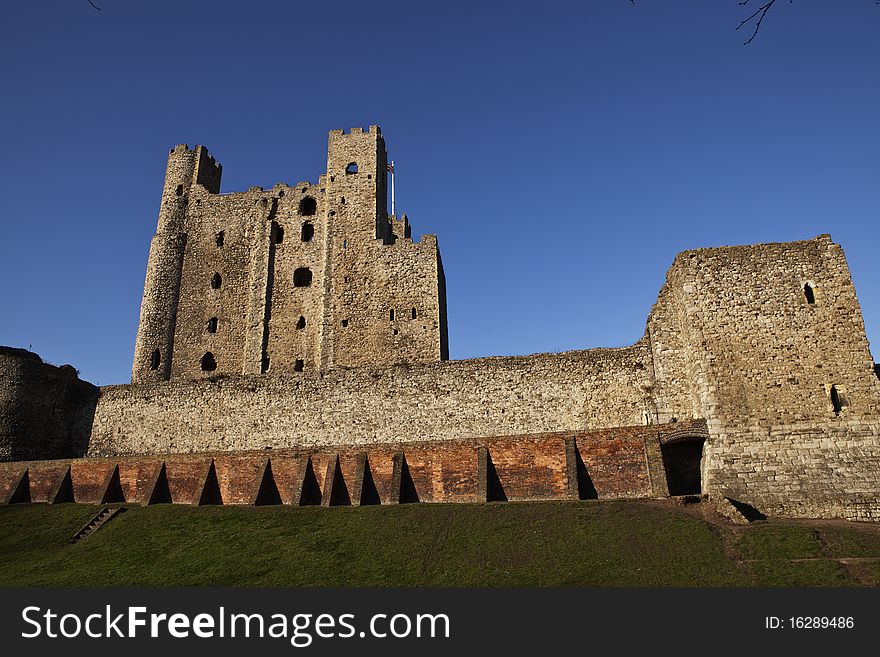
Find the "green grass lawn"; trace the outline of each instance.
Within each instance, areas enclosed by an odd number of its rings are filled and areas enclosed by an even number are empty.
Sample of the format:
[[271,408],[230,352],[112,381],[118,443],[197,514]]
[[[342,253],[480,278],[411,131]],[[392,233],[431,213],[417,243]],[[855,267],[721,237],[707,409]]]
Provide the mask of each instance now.
[[345,586],[813,586],[877,584],[880,571],[880,527],[836,522],[766,521],[743,527],[703,519],[699,512],[674,505],[634,501],[467,504],[423,504],[353,508],[235,507],[194,507],[163,505],[131,508],[76,545],[67,539],[96,513],[97,507],[74,505],[13,505],[0,508],[0,585],[111,585],[176,586],[180,585]]

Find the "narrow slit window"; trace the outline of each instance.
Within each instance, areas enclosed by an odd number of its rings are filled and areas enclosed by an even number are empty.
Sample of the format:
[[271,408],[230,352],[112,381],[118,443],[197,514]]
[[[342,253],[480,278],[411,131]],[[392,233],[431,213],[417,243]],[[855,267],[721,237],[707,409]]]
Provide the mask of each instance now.
[[224,246],[225,238],[225,232],[221,230],[221,231],[217,232],[215,236],[216,246],[220,247]]
[[314,236],[314,225],[309,222],[305,222],[302,224],[301,235],[301,242],[309,242],[313,240]]
[[417,312],[416,308],[412,308],[411,311],[411,319],[416,319],[417,317]]
[[150,363],[150,370],[158,370],[159,366],[161,362],[161,353],[159,349],[157,349],[152,352]]
[[182,184],[178,184],[176,188],[175,192],[177,196],[181,196],[183,193],[183,186]]
[[217,367],[216,360],[211,352],[206,352],[201,360],[201,367],[202,371],[208,372],[215,371]]
[[215,273],[211,280],[211,285],[212,289],[220,289],[222,282],[222,278],[219,273]]
[[304,360],[300,359],[296,359],[294,365],[294,372],[300,372],[304,371]]
[[804,283],[804,293],[808,304],[815,304],[815,296],[813,287],[808,283]]
[[210,317],[207,322],[207,332],[212,334],[217,332],[218,324],[218,317]]
[[839,415],[843,409],[844,404],[839,391],[836,385],[832,385],[830,391],[830,397],[835,415]]
[[300,316],[297,322],[296,326],[297,330],[302,330],[305,328],[306,324],[306,320],[304,316]]
[[393,308],[391,309],[390,310],[390,321],[394,321],[395,319],[395,312]]

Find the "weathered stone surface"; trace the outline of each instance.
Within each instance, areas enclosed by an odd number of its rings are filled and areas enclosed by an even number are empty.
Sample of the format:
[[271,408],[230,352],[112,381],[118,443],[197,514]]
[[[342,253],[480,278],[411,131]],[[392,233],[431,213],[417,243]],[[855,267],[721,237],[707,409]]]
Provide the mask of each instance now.
[[327,172],[315,183],[280,184],[267,191],[256,187],[246,192],[219,194],[222,168],[202,147],[176,146],[169,155],[158,225],[150,250],[132,376],[134,383],[203,378],[219,374],[244,374],[310,372],[370,364],[435,362],[447,358],[445,282],[435,235],[425,235],[419,243],[411,239],[407,218],[388,217],[385,204],[387,157],[381,132],[375,125],[368,130],[333,131],[329,134]]

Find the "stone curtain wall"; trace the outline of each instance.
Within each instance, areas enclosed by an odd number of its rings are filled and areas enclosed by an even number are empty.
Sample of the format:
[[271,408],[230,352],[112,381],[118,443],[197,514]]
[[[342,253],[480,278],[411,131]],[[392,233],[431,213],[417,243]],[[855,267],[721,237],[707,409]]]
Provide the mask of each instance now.
[[[848,499],[859,499],[863,512],[880,516],[880,382],[875,375],[859,307],[842,249],[825,235],[810,241],[688,251],[677,256],[648,324],[654,362],[657,405],[660,422],[675,416],[707,418],[710,432],[704,463],[704,488],[718,495],[726,495],[771,512],[780,508],[790,514],[800,507],[802,515],[825,515],[831,507],[844,508]],[[835,411],[830,387],[838,390],[839,411]]]
[[[271,452],[278,485],[290,491],[309,451],[315,482],[308,495],[340,496],[332,481],[357,481],[367,457],[380,495],[406,495],[406,481],[427,500],[466,501],[486,490],[490,499],[551,499],[572,494],[573,472],[589,472],[591,482],[579,488],[606,497],[668,494],[663,462],[679,470],[700,462],[699,441],[706,439],[701,465],[703,492],[747,503],[768,514],[880,520],[880,383],[875,373],[856,296],[842,250],[825,235],[809,241],[687,251],[677,256],[649,318],[645,337],[632,347],[457,361],[287,372],[284,359],[301,352],[279,346],[289,337],[265,335],[276,317],[255,313],[234,351],[262,341],[282,355],[280,371],[274,358],[267,375],[215,373],[209,377],[101,388],[99,397],[69,369],[45,365],[34,355],[8,349],[1,355],[0,460],[84,455],[118,463],[120,486],[144,487],[149,468],[158,469],[167,454],[190,454],[167,462],[171,496],[215,480],[228,499],[244,504],[240,480],[260,472],[261,462],[237,463],[229,453],[254,450],[249,460]],[[270,233],[284,224],[285,240],[301,219],[283,194],[265,208]],[[28,467],[29,487],[37,497],[68,489],[65,483],[36,463]],[[249,286],[248,309],[267,308],[259,292],[271,289],[279,308],[293,309],[290,291],[261,284]],[[376,240],[375,248],[430,251],[430,242],[412,244],[396,221],[390,245]],[[405,321],[417,333],[420,317],[382,318],[381,330]],[[213,227],[187,236],[207,250]],[[20,489],[25,470],[13,463],[10,486]],[[260,191],[238,195],[261,208]],[[267,248],[260,256],[292,264],[297,254],[287,261]],[[401,484],[401,458],[405,458],[407,479]],[[101,486],[93,475],[90,495]]]
[[342,369],[323,374],[282,375],[259,377],[220,377],[210,380],[103,388],[94,419],[88,455],[101,456],[254,449],[345,444],[364,445],[605,428],[644,424],[644,415],[650,404],[650,355],[644,342],[628,348],[443,362],[430,365]]
[[92,414],[98,395],[98,388],[78,379],[75,368],[68,365],[57,367],[43,362],[36,354],[20,349],[0,347],[0,461],[78,456],[84,453],[91,429]]

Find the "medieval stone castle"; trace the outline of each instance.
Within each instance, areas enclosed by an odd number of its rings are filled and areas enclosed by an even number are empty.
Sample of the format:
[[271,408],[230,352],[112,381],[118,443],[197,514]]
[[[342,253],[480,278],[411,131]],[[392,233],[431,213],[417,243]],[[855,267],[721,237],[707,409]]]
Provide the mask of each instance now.
[[826,234],[808,241],[693,250],[676,256],[638,343],[622,348],[449,361],[443,268],[435,235],[412,240],[408,220],[386,212],[387,155],[381,131],[374,127],[330,132],[326,172],[316,182],[220,194],[221,167],[202,146],[178,146],[170,150],[157,228],[150,250],[130,385],[95,387],[78,379],[72,366],[54,367],[24,349],[0,349],[0,502],[336,504],[655,497],[705,494],[733,519],[742,508],[770,515],[880,520],[880,386],[844,253]]

